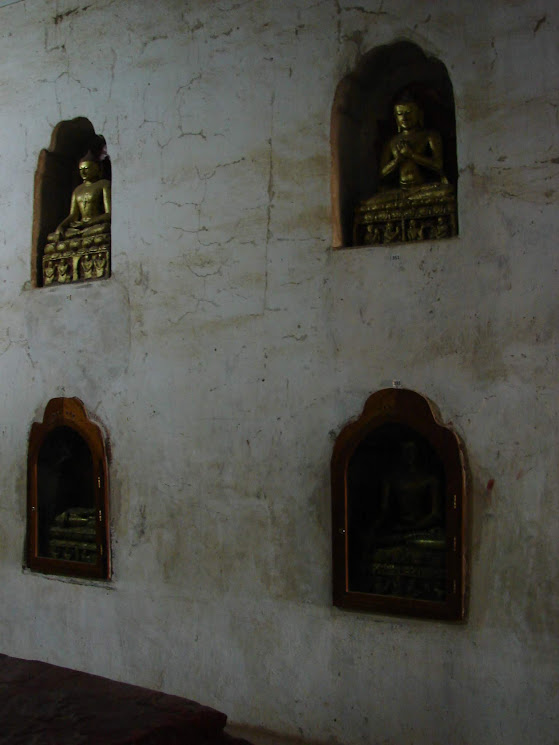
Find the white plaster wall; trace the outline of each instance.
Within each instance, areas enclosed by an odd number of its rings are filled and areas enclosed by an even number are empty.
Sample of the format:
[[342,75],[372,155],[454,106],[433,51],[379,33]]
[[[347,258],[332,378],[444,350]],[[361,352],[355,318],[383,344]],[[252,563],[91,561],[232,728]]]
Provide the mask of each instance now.
[[[557,389],[558,79],[558,10],[545,0],[479,2],[410,0],[248,1],[170,0],[26,0],[0,9],[0,365],[0,651],[41,659],[199,699],[228,713],[231,719],[343,745],[488,745],[559,742]],[[467,444],[472,476],[471,598],[467,624],[455,625],[344,612],[331,607],[329,460],[334,437],[370,394],[395,379],[433,399]],[[405,37],[445,62],[456,90],[461,237],[435,243],[386,248],[331,252],[329,118],[336,85],[364,51]],[[27,436],[50,397],[79,396],[110,435],[113,581],[106,585],[68,582],[23,572]],[[38,157],[57,121],[85,115],[108,140],[114,170],[113,278],[105,283],[31,290],[29,285],[33,179]]]

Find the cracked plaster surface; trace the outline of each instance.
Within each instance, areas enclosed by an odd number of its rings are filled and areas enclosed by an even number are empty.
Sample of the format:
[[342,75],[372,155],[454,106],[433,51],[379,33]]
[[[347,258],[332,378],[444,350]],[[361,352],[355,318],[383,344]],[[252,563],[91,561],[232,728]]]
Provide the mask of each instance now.
[[[0,573],[6,602],[0,603],[1,649],[198,698],[227,712],[231,719],[346,745],[378,741],[431,745],[437,741],[516,745],[538,730],[541,742],[554,737],[553,688],[558,613],[554,553],[559,533],[556,508],[557,274],[557,12],[545,3],[446,4],[337,0],[277,4],[265,0],[202,2],[26,1],[0,9],[0,124],[8,143],[0,151],[0,172],[10,188],[0,189],[1,364],[0,393]],[[330,517],[328,467],[333,438],[371,392],[396,380],[431,397],[467,443],[472,483],[471,599],[467,626],[458,627],[337,612],[330,607]],[[364,52],[398,38],[410,39],[445,62],[453,82],[457,109],[460,235],[456,240],[344,252],[331,252],[329,113],[337,84]],[[25,510],[26,445],[29,428],[54,395],[78,395],[110,436],[114,592],[21,574]],[[30,290],[29,253],[34,169],[57,121],[85,115],[107,139],[113,163],[113,278],[97,284]]]

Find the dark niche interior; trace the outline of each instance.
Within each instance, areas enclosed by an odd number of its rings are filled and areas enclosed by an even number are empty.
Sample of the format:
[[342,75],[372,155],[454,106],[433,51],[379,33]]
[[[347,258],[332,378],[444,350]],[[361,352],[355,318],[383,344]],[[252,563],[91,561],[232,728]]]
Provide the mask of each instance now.
[[349,589],[353,591],[440,601],[445,601],[447,584],[445,518],[443,503],[445,490],[444,483],[444,469],[440,459],[427,440],[409,427],[396,423],[387,423],[377,429],[363,440],[349,460],[347,477],[348,491],[348,533],[352,537],[349,553]]
[[[331,125],[332,170],[331,181],[333,236],[333,248],[354,247],[353,222],[356,205],[379,191],[379,167],[383,146],[397,131],[394,116],[394,106],[402,96],[412,96],[423,112],[425,128],[435,130],[441,135],[445,175],[451,184],[457,185],[458,175],[454,95],[451,81],[445,66],[440,60],[426,55],[420,47],[410,41],[400,41],[373,49],[362,57],[353,71],[341,80],[336,91],[332,108]],[[387,178],[386,186],[392,185]]]
[[47,406],[43,422],[34,424],[30,434],[28,469],[28,523],[27,548],[28,566],[35,571],[73,576],[108,578],[110,569],[108,522],[107,466],[103,439],[97,425],[89,421],[82,403],[77,399],[51,399]]
[[340,608],[455,620],[462,620],[465,615],[466,580],[466,468],[463,448],[455,432],[440,422],[436,408],[426,397],[408,389],[385,389],[370,395],[359,418],[346,425],[337,437],[331,461],[332,517],[333,601]]
[[38,554],[43,557],[95,563],[97,555],[95,496],[93,486],[93,468],[92,457],[87,445],[81,436],[69,427],[63,426],[57,428],[48,434],[40,450],[38,461],[38,509],[39,515]]

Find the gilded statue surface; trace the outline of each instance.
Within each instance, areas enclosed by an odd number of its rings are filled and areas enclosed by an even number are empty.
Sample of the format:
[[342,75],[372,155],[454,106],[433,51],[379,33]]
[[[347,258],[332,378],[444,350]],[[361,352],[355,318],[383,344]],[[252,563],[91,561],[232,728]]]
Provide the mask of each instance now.
[[110,264],[111,222],[111,182],[104,175],[103,161],[106,157],[106,149],[103,138],[97,137],[104,144],[96,150],[90,150],[79,160],[79,172],[83,183],[76,187],[72,194],[69,214],[47,238],[43,259],[43,281],[45,285],[104,278],[108,276]]
[[[437,131],[423,128],[423,111],[415,101],[403,99],[393,107],[398,132],[384,145],[380,159],[379,178],[382,187],[377,193],[359,203],[355,211],[354,224],[354,244],[359,245],[369,245],[439,239],[455,235],[457,231],[455,187],[449,183],[444,171],[442,137]],[[393,175],[397,176],[398,184],[396,188],[384,188],[382,181]]]

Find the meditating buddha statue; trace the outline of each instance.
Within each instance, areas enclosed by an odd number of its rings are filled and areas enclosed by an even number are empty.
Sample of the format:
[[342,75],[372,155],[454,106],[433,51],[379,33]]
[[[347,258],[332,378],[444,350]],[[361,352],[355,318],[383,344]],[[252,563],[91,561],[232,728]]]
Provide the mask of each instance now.
[[106,179],[102,179],[100,164],[92,159],[89,153],[79,162],[79,172],[84,182],[73,191],[71,202],[70,213],[60,224],[55,231],[48,236],[47,253],[69,247],[75,249],[83,246],[88,247],[93,244],[100,244],[104,242],[103,236],[110,234],[111,206],[110,182]]
[[446,569],[446,540],[444,528],[443,487],[440,476],[432,465],[422,462],[417,445],[414,440],[405,440],[400,443],[397,461],[384,475],[379,492],[378,514],[364,542],[361,568],[360,589],[381,594],[440,600],[444,598]]
[[443,167],[443,144],[439,132],[423,128],[423,112],[415,100],[403,99],[394,106],[394,114],[398,131],[383,148],[380,161],[379,180],[385,179],[396,173],[399,185],[395,188],[381,188],[378,193],[360,203],[355,211],[354,240],[356,244],[390,243],[396,241],[415,241],[456,234],[456,206],[455,187],[448,182]]
[[[111,208],[111,185],[109,179],[104,177],[102,160],[107,150],[103,147],[100,153],[90,150],[79,162],[79,172],[83,183],[76,187],[72,195],[69,214],[47,238],[43,262],[43,273],[46,285],[53,283],[52,266],[53,260],[58,269],[57,282],[64,282],[106,277],[109,264],[110,252]],[[61,279],[60,268],[68,265],[68,273],[63,269]]]
[[402,442],[396,468],[387,474],[382,481],[380,512],[375,528],[375,542],[377,546],[403,544],[444,548],[445,541],[442,529],[442,498],[440,481],[435,473],[420,463],[417,447],[413,440]]

